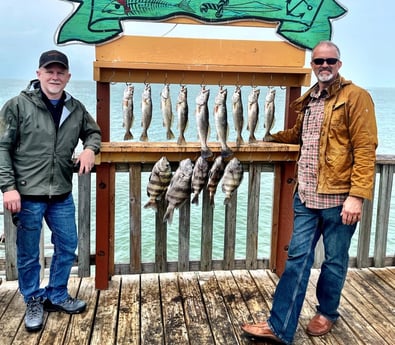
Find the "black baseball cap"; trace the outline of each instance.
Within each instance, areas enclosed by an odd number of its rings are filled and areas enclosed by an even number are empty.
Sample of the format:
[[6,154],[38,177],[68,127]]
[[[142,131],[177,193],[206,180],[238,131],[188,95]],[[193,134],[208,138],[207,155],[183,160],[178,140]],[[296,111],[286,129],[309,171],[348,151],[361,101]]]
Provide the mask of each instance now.
[[67,69],[69,69],[69,65],[67,56],[61,52],[56,50],[45,51],[40,57],[39,62],[39,68],[48,66],[50,64],[54,63],[58,63],[62,65]]

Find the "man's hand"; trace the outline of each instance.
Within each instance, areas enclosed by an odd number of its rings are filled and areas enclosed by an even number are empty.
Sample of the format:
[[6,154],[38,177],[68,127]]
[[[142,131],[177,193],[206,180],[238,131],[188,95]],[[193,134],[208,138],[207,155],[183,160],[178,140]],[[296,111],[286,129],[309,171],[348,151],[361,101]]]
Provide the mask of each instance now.
[[95,164],[95,155],[94,151],[88,148],[83,150],[79,156],[76,161],[77,165],[79,162],[79,169],[78,174],[80,175],[89,173],[91,171]]
[[343,224],[351,225],[361,220],[362,209],[363,199],[359,197],[350,196],[349,195],[343,204],[342,212],[339,214],[341,215]]
[[19,192],[16,190],[12,190],[10,191],[4,192],[3,196],[3,200],[4,208],[11,212],[11,213],[15,213],[20,212],[21,208],[21,200]]

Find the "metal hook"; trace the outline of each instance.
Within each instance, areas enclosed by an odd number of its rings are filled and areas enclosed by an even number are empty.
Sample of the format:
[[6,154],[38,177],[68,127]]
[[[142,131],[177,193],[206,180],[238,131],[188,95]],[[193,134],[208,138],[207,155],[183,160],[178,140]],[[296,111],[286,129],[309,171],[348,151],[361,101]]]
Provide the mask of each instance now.
[[255,74],[252,75],[251,85],[254,89],[256,86],[254,82],[255,82]]
[[115,71],[113,68],[112,73],[112,74],[109,79],[108,82],[109,83],[113,84],[113,82],[112,81],[115,75]]
[[218,83],[218,85],[220,88],[221,90],[223,88],[223,84],[221,83],[223,80],[223,72],[221,72],[221,77]]
[[147,71],[145,81],[144,79],[144,83],[145,85],[149,84],[147,81],[147,80],[149,76],[149,71]]
[[205,75],[203,72],[202,77],[202,82],[200,84],[201,87],[204,88],[205,88],[205,82],[204,84],[205,79]]
[[182,77],[180,81],[180,86],[184,86],[182,82],[183,82],[185,78],[185,74],[183,71],[182,76]]

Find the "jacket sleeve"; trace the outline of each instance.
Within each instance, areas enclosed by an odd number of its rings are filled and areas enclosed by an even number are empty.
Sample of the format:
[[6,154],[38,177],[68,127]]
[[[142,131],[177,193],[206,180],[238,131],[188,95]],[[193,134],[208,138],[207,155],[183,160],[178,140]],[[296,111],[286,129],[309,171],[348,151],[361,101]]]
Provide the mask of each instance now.
[[283,143],[292,144],[300,144],[300,137],[304,115],[303,113],[299,113],[298,117],[297,117],[295,125],[292,128],[277,132],[278,133],[272,134],[274,141]]
[[84,120],[83,127],[80,134],[80,137],[83,143],[83,147],[84,149],[88,148],[93,150],[97,154],[99,153],[101,145],[101,131],[98,125],[94,119],[83,106],[84,116]]
[[351,185],[349,195],[371,199],[375,175],[376,148],[378,144],[377,127],[373,100],[368,92],[360,88],[355,88],[349,95],[348,109],[349,132],[353,153],[353,164],[351,174]]
[[15,178],[12,161],[12,152],[16,144],[17,138],[17,123],[18,119],[17,108],[17,103],[14,99],[10,99],[3,107],[0,111],[0,187],[2,192],[4,192],[17,189],[16,188]]

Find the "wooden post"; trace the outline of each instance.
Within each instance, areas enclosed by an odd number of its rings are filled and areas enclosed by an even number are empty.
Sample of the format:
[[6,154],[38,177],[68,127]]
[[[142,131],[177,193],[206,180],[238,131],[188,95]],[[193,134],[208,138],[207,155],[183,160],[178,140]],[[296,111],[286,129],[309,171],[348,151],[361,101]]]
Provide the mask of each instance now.
[[[275,170],[275,174],[273,208],[273,220],[271,252],[270,263],[270,267],[277,275],[281,276],[284,270],[288,254],[288,248],[293,229],[293,195],[294,185],[295,163],[281,163],[276,165]],[[285,110],[284,129],[292,128],[296,121],[296,113],[291,110],[290,103],[301,95],[301,87],[288,87],[286,94]]]

